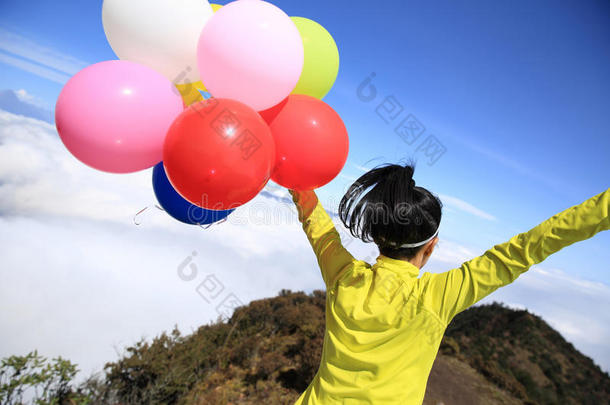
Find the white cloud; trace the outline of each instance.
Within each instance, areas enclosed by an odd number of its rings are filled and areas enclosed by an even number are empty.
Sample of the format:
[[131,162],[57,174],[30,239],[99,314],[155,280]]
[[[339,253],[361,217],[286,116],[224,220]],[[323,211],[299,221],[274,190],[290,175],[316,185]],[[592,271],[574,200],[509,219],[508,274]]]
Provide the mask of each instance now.
[[69,80],[69,76],[38,65],[6,54],[0,52],[0,62],[17,68],[30,73],[57,83],[61,84],[65,84]]
[[[0,286],[0,306],[7,309],[0,314],[4,333],[0,334],[0,356],[27,352],[35,348],[47,356],[61,355],[79,363],[87,374],[115,357],[113,345],[124,347],[144,335],[151,337],[177,324],[185,334],[217,317],[216,302],[207,303],[195,290],[207,275],[214,274],[225,287],[224,296],[232,291],[242,302],[275,295],[283,288],[310,290],[324,287],[313,254],[301,229],[293,206],[260,196],[235,211],[224,224],[213,226],[206,230],[174,221],[162,211],[151,209],[142,213],[140,227],[133,224],[132,217],[141,207],[154,204],[150,170],[126,175],[107,174],[88,168],[69,154],[49,124],[0,111],[0,238],[2,242],[3,282]],[[198,266],[199,276],[189,283],[178,278],[177,267],[192,251],[198,252],[193,262]]]
[[430,259],[430,263],[438,262],[442,263],[444,268],[447,264],[458,265],[477,256],[475,251],[456,242],[444,238],[440,239]]
[[529,273],[527,278],[524,278],[524,282],[533,288],[546,291],[553,290],[559,284],[566,286],[570,286],[570,288],[584,294],[591,296],[606,297],[610,298],[610,286],[600,282],[575,278],[562,270],[550,268],[545,269],[538,267],[534,267]]
[[53,115],[50,109],[41,99],[32,95],[25,90],[0,90],[0,110],[11,112],[11,113],[37,119],[41,119],[49,123],[53,122]]
[[[226,222],[206,229],[179,223],[161,211],[151,208],[140,215],[141,226],[133,225],[133,217],[141,208],[155,204],[150,170],[124,175],[102,173],[83,165],[67,152],[52,125],[0,111],[0,256],[2,260],[2,282],[0,286],[0,321],[0,356],[25,353],[36,348],[46,356],[63,356],[79,364],[86,374],[101,368],[104,362],[116,360],[115,347],[122,349],[144,336],[150,338],[177,324],[184,334],[216,318],[218,301],[232,293],[244,304],[252,300],[276,295],[283,288],[308,291],[324,288],[316,260],[297,219],[294,206],[279,189],[270,184],[266,192],[235,211]],[[607,286],[576,278],[555,269],[526,272],[513,285],[496,291],[490,298],[522,305],[543,315],[581,350],[609,370],[610,366],[610,320],[607,312],[610,296]],[[458,266],[478,253],[453,241],[443,239],[430,262],[430,267],[441,271]],[[344,243],[356,258],[373,262],[378,253],[376,247],[353,238],[336,222]],[[212,273],[224,288],[217,300],[200,296],[196,288]],[[198,254],[191,259],[198,273],[193,281],[185,281],[179,277],[177,268],[194,250]]]
[[0,28],[0,50],[17,56],[48,68],[66,74],[70,77],[90,64],[80,60],[72,56],[51,48],[43,46],[31,40],[16,33]]
[[[0,211],[6,215],[36,218],[45,218],[50,215],[58,217],[105,221],[133,226],[133,216],[144,207],[151,206],[156,202],[151,183],[152,169],[134,173],[120,175],[102,172],[87,167],[71,155],[59,139],[54,127],[36,120],[0,111]],[[292,203],[274,201],[261,195],[232,213],[222,227],[219,242],[239,246],[242,255],[257,254],[268,255],[279,250],[295,248],[290,239],[285,239],[285,233],[291,233],[298,220]],[[165,229],[174,227],[174,222],[159,210],[150,210],[142,213],[137,219],[147,226],[154,226]],[[267,244],[260,243],[257,232],[266,234],[274,241]],[[242,232],[244,223],[256,231],[252,233]]]
[[339,173],[339,176],[349,181],[354,182],[358,179],[357,178],[353,176],[351,176],[341,173]]
[[[143,336],[150,338],[177,324],[184,334],[218,317],[215,307],[232,292],[243,303],[260,298],[277,295],[280,289],[309,290],[322,287],[314,259],[305,248],[298,228],[294,227],[291,234],[283,236],[301,243],[280,243],[267,232],[262,233],[247,226],[240,227],[244,235],[257,236],[260,250],[252,249],[253,241],[231,238],[240,235],[223,226],[207,230],[168,222],[165,229],[145,223],[139,228],[127,221],[122,224],[74,218],[35,219],[20,217],[0,218],[0,238],[2,242],[3,282],[0,288],[0,321],[4,326],[0,338],[0,356],[23,353],[35,349],[47,356],[64,356],[79,364],[86,374],[100,369],[104,362],[115,360],[114,346],[123,349]],[[178,265],[194,251],[198,252],[193,261],[197,268],[196,279],[184,282],[177,273]],[[216,300],[209,293],[200,296],[196,288],[212,274],[224,289]],[[282,247],[271,254],[264,247]]]
[[439,197],[443,203],[443,204],[473,215],[486,220],[494,221],[498,220],[494,216],[480,209],[465,201],[458,198],[443,194],[438,194]]
[[[0,177],[0,211],[6,214],[32,216],[60,215],[120,221],[138,211],[138,199],[145,204],[150,200],[150,195],[144,186],[150,174],[143,172],[123,176],[104,173],[87,168],[69,153],[59,139],[54,126],[35,120],[0,111]],[[130,200],[124,196],[131,196]]]
[[28,92],[24,89],[20,89],[15,91],[15,93],[19,100],[23,102],[39,108],[50,109],[49,105],[43,100],[39,97],[33,95]]
[[361,171],[366,173],[367,172],[371,170],[371,169],[365,167],[357,164],[352,164],[352,166]]

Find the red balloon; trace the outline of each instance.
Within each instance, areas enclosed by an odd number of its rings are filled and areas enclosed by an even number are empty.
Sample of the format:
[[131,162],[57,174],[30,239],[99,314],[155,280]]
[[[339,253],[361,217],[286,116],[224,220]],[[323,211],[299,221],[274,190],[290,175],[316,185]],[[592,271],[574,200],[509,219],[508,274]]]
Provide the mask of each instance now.
[[288,97],[286,97],[286,98],[276,105],[270,108],[265,110],[259,111],[259,113],[264,120],[269,124],[273,121],[282,110],[288,101]]
[[292,94],[280,103],[270,109],[259,112],[269,125],[276,145],[276,155],[275,168],[271,176],[273,181],[287,188],[297,190],[311,190],[322,186],[328,183],[336,177],[342,169],[347,159],[349,147],[349,140],[347,131],[341,118],[328,104],[316,98],[306,95]]
[[163,162],[167,176],[175,190],[190,203],[206,209],[217,210],[225,210],[235,208],[248,202],[258,194],[269,180],[275,160],[275,145],[269,127],[257,112],[245,104],[231,99],[211,98],[193,104],[177,117],[168,132],[164,143]]

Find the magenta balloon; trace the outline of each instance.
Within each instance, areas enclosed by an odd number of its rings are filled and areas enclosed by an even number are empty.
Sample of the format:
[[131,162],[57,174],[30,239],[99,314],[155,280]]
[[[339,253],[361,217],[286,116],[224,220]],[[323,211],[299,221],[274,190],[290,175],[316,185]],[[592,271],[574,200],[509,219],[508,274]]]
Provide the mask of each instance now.
[[162,160],[165,135],[174,120],[184,109],[181,96],[171,82],[159,73],[147,67],[133,62],[116,60],[98,63],[81,70],[68,81],[62,90],[57,101],[55,114],[56,126],[61,139],[69,151],[79,160],[89,166],[102,171],[116,173],[125,173],[134,172],[150,168]]
[[249,1],[239,0],[230,3],[219,9],[206,24],[201,33],[198,50],[198,66],[202,82],[214,97],[235,99],[258,111],[272,107],[287,97],[296,86],[302,72],[304,60],[303,42],[296,26],[289,16],[276,6],[264,1]]

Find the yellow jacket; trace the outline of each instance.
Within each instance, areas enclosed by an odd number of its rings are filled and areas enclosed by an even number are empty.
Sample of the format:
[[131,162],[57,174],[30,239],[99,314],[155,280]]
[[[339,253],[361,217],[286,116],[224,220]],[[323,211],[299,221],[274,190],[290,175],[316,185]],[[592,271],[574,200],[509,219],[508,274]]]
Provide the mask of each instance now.
[[422,404],[430,371],[446,327],[453,317],[501,287],[511,283],[533,265],[541,262],[550,255],[573,243],[590,238],[598,232],[610,229],[610,188],[605,191],[563,211],[544,221],[530,230],[512,237],[509,241],[495,245],[480,256],[463,263],[460,267],[441,273],[424,272],[418,279],[419,269],[411,263],[379,255],[374,266],[356,259],[342,246],[340,237],[331,219],[320,203],[314,191],[291,191],[304,230],[317,258],[327,290],[326,307],[326,328],[320,366],[313,380],[294,405],[382,405],[386,404],[417,405]]

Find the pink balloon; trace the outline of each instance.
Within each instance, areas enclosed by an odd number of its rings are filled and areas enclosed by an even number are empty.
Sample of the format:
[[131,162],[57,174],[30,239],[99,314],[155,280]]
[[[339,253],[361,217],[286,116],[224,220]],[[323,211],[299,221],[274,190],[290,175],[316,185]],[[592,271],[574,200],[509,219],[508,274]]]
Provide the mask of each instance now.
[[68,81],[57,99],[55,117],[57,130],[63,143],[74,156],[86,165],[105,172],[124,173],[134,172],[150,168],[162,160],[165,136],[173,121],[184,109],[181,96],[171,82],[159,73],[147,67],[133,62],[116,60],[98,63],[81,70]]
[[279,8],[265,1],[249,1],[239,0],[230,3],[219,9],[208,21],[201,33],[198,49],[198,64],[201,80],[213,96],[238,100],[258,111],[272,107],[287,97],[296,86],[302,72],[304,57],[303,43],[299,31],[291,18]]

